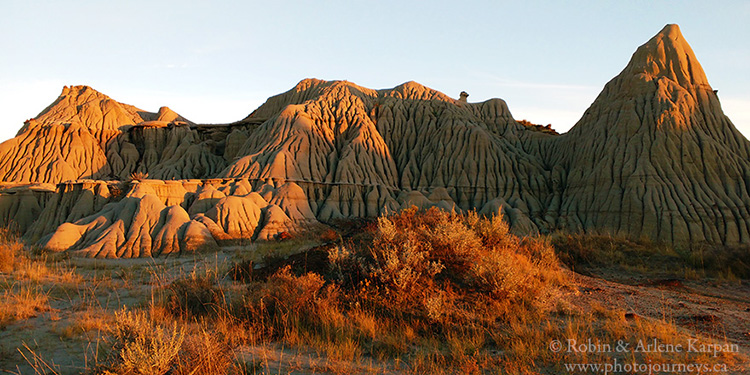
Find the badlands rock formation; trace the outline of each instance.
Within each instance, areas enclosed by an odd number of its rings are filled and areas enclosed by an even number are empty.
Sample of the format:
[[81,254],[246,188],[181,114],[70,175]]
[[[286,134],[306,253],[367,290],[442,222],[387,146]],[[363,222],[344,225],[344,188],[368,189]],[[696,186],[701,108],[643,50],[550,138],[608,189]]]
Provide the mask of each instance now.
[[545,157],[558,171],[553,178],[556,194],[555,201],[549,208],[558,215],[557,226],[570,230],[599,228],[671,242],[750,243],[750,194],[750,145],[723,113],[716,93],[709,84],[700,64],[676,25],[669,25],[637,50],[624,70],[606,85],[603,91],[571,131],[547,145]]
[[[750,242],[750,158],[750,145],[726,117],[697,60],[676,25],[669,25],[638,49],[625,69],[613,79],[570,132],[561,136],[515,122],[505,102],[497,98],[477,104],[455,99],[411,81],[386,90],[370,90],[345,81],[304,80],[288,92],[273,97],[243,120],[228,125],[198,125],[164,107],[154,114],[117,102],[85,86],[65,88],[59,99],[34,119],[28,121],[15,138],[0,144],[0,180],[7,182],[0,195],[0,221],[17,226],[27,240],[57,251],[69,251],[91,257],[132,257],[187,252],[250,240],[268,240],[306,225],[354,217],[371,217],[413,205],[459,211],[476,210],[483,214],[502,213],[518,233],[603,230],[679,244],[696,243],[736,244]],[[134,172],[148,174],[148,180],[128,181]]]

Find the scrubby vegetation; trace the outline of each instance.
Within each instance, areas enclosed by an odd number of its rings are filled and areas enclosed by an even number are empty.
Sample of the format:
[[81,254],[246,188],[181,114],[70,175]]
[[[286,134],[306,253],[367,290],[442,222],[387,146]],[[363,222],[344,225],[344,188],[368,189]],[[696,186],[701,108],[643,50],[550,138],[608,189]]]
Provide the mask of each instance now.
[[622,236],[616,236],[605,234],[557,234],[552,236],[552,242],[561,260],[575,271],[602,275],[601,270],[614,270],[654,277],[668,277],[686,279],[695,279],[708,277],[724,280],[750,279],[750,246],[727,246],[697,245],[677,249],[667,244],[657,243],[647,239],[632,239]]
[[129,175],[129,180],[132,181],[141,181],[147,179],[148,179],[148,173],[140,171],[135,171],[137,172],[134,172]]
[[12,231],[6,228],[2,228],[0,231],[0,272],[7,273],[11,272],[18,266],[20,259],[19,259],[21,251],[23,248],[23,244],[17,239],[17,235]]
[[547,134],[558,135],[560,134],[553,129],[551,124],[544,125],[536,124],[530,122],[525,119],[523,119],[517,122],[530,130],[539,132]]
[[[436,209],[422,212],[412,209],[390,218],[380,218],[365,244],[342,244],[328,249],[328,269],[296,275],[288,265],[265,280],[251,282],[241,304],[242,319],[250,323],[261,336],[296,344],[331,348],[329,355],[351,359],[364,356],[387,360],[392,357],[423,355],[412,351],[412,347],[436,346],[430,358],[439,358],[440,362],[462,364],[460,359],[469,353],[480,355],[492,342],[485,334],[500,321],[506,321],[519,312],[538,315],[547,303],[552,292],[564,280],[550,244],[536,239],[520,239],[508,233],[508,227],[500,218],[481,219],[475,215],[464,216],[452,215]],[[439,343],[447,341],[455,346],[447,354]]]
[[[161,368],[169,361],[171,371],[180,373],[177,367],[200,363],[185,357],[184,350],[174,350],[198,333],[198,346],[210,348],[279,343],[301,348],[315,348],[332,361],[359,362],[369,357],[390,367],[396,359],[409,371],[476,370],[494,362],[490,350],[498,345],[491,334],[500,322],[508,323],[520,314],[539,316],[550,306],[550,297],[565,279],[552,249],[544,239],[520,239],[509,233],[507,224],[500,218],[482,219],[475,214],[464,216],[450,214],[436,209],[421,212],[414,208],[392,217],[382,217],[355,241],[334,244],[325,251],[325,262],[311,262],[312,269],[304,270],[280,259],[266,259],[267,266],[278,270],[270,274],[242,275],[246,283],[241,289],[227,287],[214,271],[207,270],[170,281],[163,280],[147,315],[124,315],[118,321],[107,370],[119,373],[137,367]],[[238,366],[231,350],[215,350],[207,362],[222,362],[220,373],[249,366]],[[161,332],[152,322],[181,320],[192,334],[167,325]],[[136,358],[154,358],[148,363],[134,363]],[[236,276],[238,267],[234,266],[228,274]]]
[[[0,299],[0,329],[13,322],[34,316],[40,312],[49,309],[47,293],[36,285],[15,280],[0,279],[1,290]],[[42,272],[46,272],[46,268],[42,270],[36,269],[34,264],[24,257],[24,245],[18,240],[17,236],[13,231],[6,229],[0,229],[0,275],[15,273],[22,279],[32,278]]]
[[[13,301],[34,307],[35,314],[47,313],[61,339],[89,343],[83,366],[85,373],[128,374],[240,374],[303,372],[328,373],[563,373],[565,362],[610,362],[614,359],[644,362],[741,364],[746,358],[727,352],[716,357],[705,353],[568,353],[549,350],[552,340],[598,340],[605,343],[656,340],[661,343],[686,345],[691,336],[668,319],[647,319],[596,303],[580,309],[570,297],[577,294],[571,274],[563,264],[576,268],[607,263],[607,259],[630,267],[633,258],[666,257],[675,261],[686,258],[667,249],[636,242],[619,242],[598,237],[563,236],[524,238],[513,235],[501,217],[483,218],[475,214],[457,215],[434,209],[423,211],[413,208],[392,216],[356,223],[345,235],[325,232],[319,242],[326,244],[289,257],[284,250],[288,244],[271,242],[251,249],[268,254],[262,261],[245,259],[243,251],[225,261],[197,258],[192,269],[186,269],[184,262],[124,266],[104,263],[73,270],[64,260],[36,255],[9,235],[2,238],[5,263],[2,312],[20,311]],[[56,373],[59,368],[38,347],[20,346],[19,352],[37,373]],[[120,290],[140,297],[130,302],[111,301],[111,294]],[[50,307],[68,298],[71,314]],[[29,319],[29,314],[2,321]],[[563,262],[558,261],[553,242]]]

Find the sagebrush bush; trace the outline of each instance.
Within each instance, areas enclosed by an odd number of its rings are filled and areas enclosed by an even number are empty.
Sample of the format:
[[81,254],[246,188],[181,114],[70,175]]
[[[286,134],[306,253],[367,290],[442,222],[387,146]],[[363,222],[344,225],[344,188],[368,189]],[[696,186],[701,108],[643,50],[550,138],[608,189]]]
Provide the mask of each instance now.
[[184,328],[178,327],[176,322],[170,326],[161,326],[154,323],[145,312],[120,311],[115,314],[115,324],[113,335],[113,342],[111,356],[107,368],[103,373],[116,374],[166,374],[176,362],[178,354],[180,353],[185,336]]
[[434,276],[443,269],[443,265],[436,261],[430,259],[431,251],[430,244],[420,240],[414,233],[401,234],[390,220],[381,217],[378,221],[378,231],[370,252],[372,259],[371,264],[363,264],[365,271],[369,271],[372,276],[381,283],[403,295],[413,292],[415,288],[429,286]]
[[[515,237],[501,217],[482,218],[475,214],[460,215],[435,209],[423,211],[413,208],[363,226],[365,233],[356,241],[342,241],[324,250],[310,250],[305,256],[265,260],[266,267],[254,270],[252,263],[242,263],[231,268],[230,277],[246,284],[245,289],[228,288],[216,274],[197,272],[158,287],[161,294],[152,310],[156,317],[123,312],[114,335],[114,359],[109,361],[109,371],[119,374],[136,373],[135,366],[153,369],[154,373],[225,373],[238,369],[231,357],[233,347],[250,342],[254,344],[277,340],[289,344],[319,348],[329,357],[348,361],[366,354],[374,357],[410,355],[413,345],[426,345],[432,349],[430,363],[440,363],[451,371],[481,368],[476,359],[481,349],[490,342],[483,333],[493,330],[517,313],[534,315],[542,296],[562,281],[560,268],[549,242],[539,239]],[[200,326],[198,330],[181,327],[186,323]],[[238,330],[244,332],[241,338],[234,337]],[[180,322],[177,327],[168,322]]]
[[196,374],[217,375],[237,372],[233,351],[226,337],[213,330],[208,330],[204,324],[189,326],[178,320],[173,320],[167,323],[159,323],[146,311],[134,311],[122,310],[115,313],[114,326],[108,339],[110,351],[107,360],[100,364],[97,373],[116,375],[136,374],[149,375],[174,374]]
[[[562,275],[553,249],[549,242],[543,239],[529,238],[521,239],[510,233],[507,223],[499,216],[483,218],[473,213],[466,215],[453,214],[434,208],[421,212],[414,207],[391,217],[379,217],[372,245],[369,250],[370,257],[362,257],[367,261],[359,263],[369,271],[370,276],[395,297],[394,301],[413,305],[421,300],[425,315],[431,317],[447,315],[453,307],[443,301],[466,301],[491,297],[495,302],[514,303],[520,300],[531,301],[561,280]],[[436,311],[436,305],[447,309],[441,314]],[[461,311],[455,311],[455,315],[461,315]]]
[[332,307],[336,304],[328,300],[335,298],[332,288],[324,288],[325,281],[322,276],[311,272],[301,276],[294,276],[287,265],[264,282],[255,282],[248,285],[248,292],[242,302],[241,318],[248,321],[260,331],[264,332],[267,338],[282,338],[296,335],[296,330],[317,325],[321,316],[321,310],[327,306]]
[[[546,349],[550,341],[562,337],[595,337],[600,332],[582,330],[578,325],[591,323],[586,316],[571,314],[560,318],[547,297],[556,295],[555,289],[565,281],[556,253],[547,237],[517,237],[501,217],[481,217],[474,213],[460,215],[435,209],[421,210],[414,208],[366,224],[357,238],[340,241],[287,258],[264,259],[264,267],[254,268],[252,262],[243,262],[228,271],[235,283],[212,273],[196,274],[159,286],[165,293],[157,318],[127,317],[118,326],[142,327],[117,330],[116,359],[110,369],[118,374],[139,373],[127,362],[154,369],[154,373],[195,374],[251,373],[259,370],[231,357],[237,345],[275,343],[313,350],[333,363],[355,363],[363,359],[397,363],[402,360],[410,373],[482,373],[483,369],[502,368],[509,373],[534,373],[533,367],[541,364],[553,367],[564,358]],[[600,328],[612,337],[625,337],[631,324],[620,314],[602,310]],[[608,256],[582,249],[583,240],[569,251],[577,259]],[[609,242],[607,253],[621,250],[620,243]],[[352,366],[335,372],[351,372]],[[645,247],[636,251],[650,252]]]
[[[250,283],[241,308],[244,320],[266,330],[266,335],[274,337],[300,336],[299,331],[320,333],[335,327],[357,327],[359,322],[345,322],[351,316],[373,316],[383,320],[377,326],[400,325],[409,320],[409,329],[428,327],[442,331],[456,325],[485,324],[496,320],[520,304],[532,309],[545,299],[541,298],[562,282],[562,272],[550,243],[544,239],[520,238],[510,233],[508,225],[499,217],[482,218],[475,214],[459,215],[435,209],[423,211],[413,208],[392,216],[379,218],[374,225],[365,227],[364,240],[331,246],[327,251],[328,267],[308,273],[305,267],[283,268],[265,280]],[[388,338],[378,339],[366,335],[357,339],[371,340],[374,347],[379,347]]]

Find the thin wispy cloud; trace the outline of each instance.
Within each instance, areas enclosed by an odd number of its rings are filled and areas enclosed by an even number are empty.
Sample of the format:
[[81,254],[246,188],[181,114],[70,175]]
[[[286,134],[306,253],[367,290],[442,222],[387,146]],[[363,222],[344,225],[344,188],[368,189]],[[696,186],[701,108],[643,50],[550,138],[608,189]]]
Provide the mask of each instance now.
[[151,67],[155,69],[184,69],[189,67],[189,64],[186,62],[182,63],[173,63],[153,64]]
[[600,87],[585,85],[564,83],[552,82],[536,82],[515,80],[485,72],[475,73],[478,78],[491,83],[495,86],[502,87],[537,89],[563,90],[590,91],[600,91]]

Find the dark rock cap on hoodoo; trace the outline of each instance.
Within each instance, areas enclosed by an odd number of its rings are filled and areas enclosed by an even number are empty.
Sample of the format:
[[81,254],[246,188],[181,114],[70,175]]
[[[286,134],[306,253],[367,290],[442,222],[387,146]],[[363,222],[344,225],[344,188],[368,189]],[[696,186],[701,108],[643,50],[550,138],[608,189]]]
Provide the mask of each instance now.
[[[676,25],[669,25],[637,50],[624,70],[609,82],[570,132],[558,136],[516,123],[504,101],[498,99],[466,104],[412,81],[390,89],[372,90],[344,81],[303,80],[291,90],[271,98],[246,118],[228,125],[196,125],[164,107],[154,114],[117,102],[85,86],[66,88],[56,102],[23,127],[17,137],[0,144],[0,181],[38,185],[6,187],[0,194],[0,221],[17,225],[27,239],[57,251],[70,251],[94,257],[132,257],[192,251],[242,240],[265,240],[312,223],[340,218],[371,217],[413,205],[459,211],[476,210],[483,214],[503,214],[516,232],[605,231],[679,244],[707,242],[717,244],[750,243],[750,145],[726,117],[693,52]],[[38,183],[60,183],[55,189]]]

